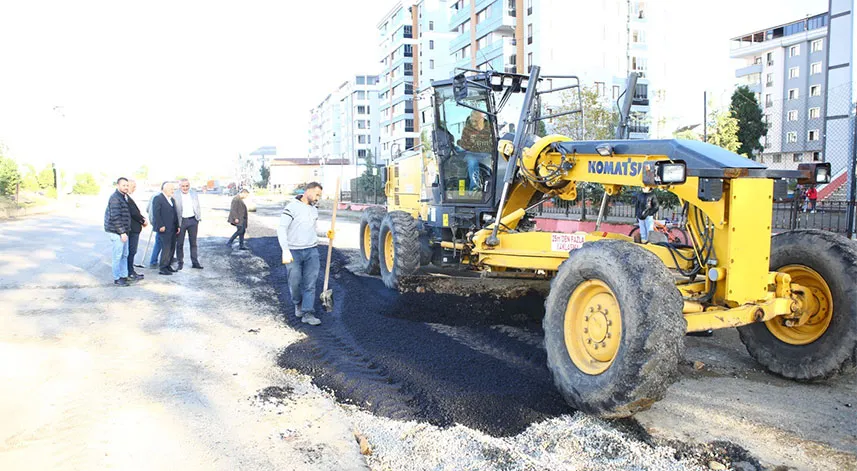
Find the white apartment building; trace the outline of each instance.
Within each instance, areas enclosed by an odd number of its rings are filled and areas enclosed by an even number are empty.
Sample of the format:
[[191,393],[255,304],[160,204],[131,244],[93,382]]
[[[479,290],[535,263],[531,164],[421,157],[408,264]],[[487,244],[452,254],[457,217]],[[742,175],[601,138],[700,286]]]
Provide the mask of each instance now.
[[831,0],[829,11],[781,25],[771,27],[745,34],[731,40],[731,57],[742,61],[743,65],[735,71],[739,85],[746,85],[756,94],[769,126],[767,135],[763,140],[764,149],[760,160],[771,168],[796,168],[800,162],[827,161],[832,164],[834,181],[831,187],[843,186],[847,177],[846,167],[851,154],[852,84],[852,0]]
[[446,0],[398,0],[377,25],[382,68],[379,89],[380,129],[380,156],[386,161],[405,151],[416,148],[419,144],[419,117],[414,112],[414,94],[433,80],[447,77],[450,69],[448,49],[449,34],[447,28],[449,11]]
[[343,83],[317,106],[310,111],[309,157],[316,160],[346,162],[352,165],[360,165],[364,157],[370,153],[376,156],[379,140],[378,75],[357,75]]

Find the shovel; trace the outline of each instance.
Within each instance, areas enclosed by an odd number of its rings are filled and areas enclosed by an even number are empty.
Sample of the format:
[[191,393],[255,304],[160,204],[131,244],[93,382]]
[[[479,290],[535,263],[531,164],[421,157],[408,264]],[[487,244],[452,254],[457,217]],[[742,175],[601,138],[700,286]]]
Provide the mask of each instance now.
[[[327,312],[332,312],[333,308],[333,296],[332,289],[328,289],[329,283],[329,278],[332,255],[333,239],[329,239],[324,281],[323,286],[323,290],[320,296],[321,303]],[[340,180],[337,176],[335,195],[330,230],[334,232],[340,189]]]

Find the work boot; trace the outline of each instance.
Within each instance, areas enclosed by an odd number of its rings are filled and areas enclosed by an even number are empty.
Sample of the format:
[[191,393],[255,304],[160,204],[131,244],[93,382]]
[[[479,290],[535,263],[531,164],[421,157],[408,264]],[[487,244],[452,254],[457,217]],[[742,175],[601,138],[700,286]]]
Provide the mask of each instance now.
[[240,245],[242,246],[239,246],[239,250],[250,250],[250,248],[244,245]]
[[303,317],[302,318],[302,322],[311,325],[315,326],[321,324],[321,321],[316,317],[315,317],[313,313],[304,313]]

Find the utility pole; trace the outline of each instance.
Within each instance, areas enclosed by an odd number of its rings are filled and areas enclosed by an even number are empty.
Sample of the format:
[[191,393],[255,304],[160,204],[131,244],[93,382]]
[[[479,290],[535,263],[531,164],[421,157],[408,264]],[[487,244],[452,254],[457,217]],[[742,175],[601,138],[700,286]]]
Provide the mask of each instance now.
[[704,91],[703,122],[703,142],[707,142],[707,91]]

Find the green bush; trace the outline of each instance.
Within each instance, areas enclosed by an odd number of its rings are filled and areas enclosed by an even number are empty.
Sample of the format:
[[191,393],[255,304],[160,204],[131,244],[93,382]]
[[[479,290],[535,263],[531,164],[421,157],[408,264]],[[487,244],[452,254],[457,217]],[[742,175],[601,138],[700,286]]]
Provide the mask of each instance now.
[[72,190],[73,194],[84,195],[95,195],[99,193],[100,189],[93,176],[89,173],[75,175],[75,183]]
[[0,156],[0,195],[11,195],[15,194],[17,185],[21,180],[21,176],[17,164],[14,160]]

